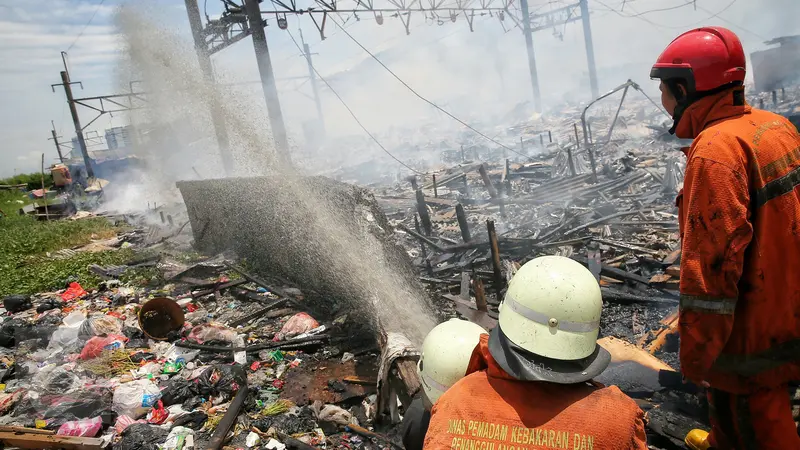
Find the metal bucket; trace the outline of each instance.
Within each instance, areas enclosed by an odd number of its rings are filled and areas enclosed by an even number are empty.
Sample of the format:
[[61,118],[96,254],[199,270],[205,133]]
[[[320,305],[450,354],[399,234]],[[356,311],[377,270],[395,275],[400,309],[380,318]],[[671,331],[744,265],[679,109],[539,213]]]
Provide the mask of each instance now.
[[170,298],[163,297],[159,297],[151,300],[144,304],[140,310],[138,316],[139,326],[147,337],[156,340],[166,340],[170,333],[181,329],[185,322],[185,317],[182,307]]

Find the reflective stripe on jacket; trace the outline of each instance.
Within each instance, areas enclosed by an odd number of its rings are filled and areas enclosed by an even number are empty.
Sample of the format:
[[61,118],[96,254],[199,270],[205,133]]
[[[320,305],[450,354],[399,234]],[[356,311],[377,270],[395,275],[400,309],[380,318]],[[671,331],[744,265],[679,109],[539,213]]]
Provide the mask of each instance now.
[[647,450],[644,423],[644,414],[635,402],[614,386],[602,388],[586,383],[570,385],[515,380],[498,366],[488,351],[488,335],[483,335],[473,354],[465,377],[452,386],[434,405],[424,447],[426,450],[459,449],[501,450],[506,449],[551,449],[556,448],[610,450]]
[[678,199],[682,247],[680,283],[681,301],[679,326],[681,339],[680,353],[681,369],[685,376],[695,382],[707,381],[717,389],[742,394],[800,379],[800,278],[797,274],[800,266],[800,137],[795,127],[785,117],[746,106],[742,87],[701,99],[687,108],[675,133],[681,138],[695,138],[688,151],[684,187]]

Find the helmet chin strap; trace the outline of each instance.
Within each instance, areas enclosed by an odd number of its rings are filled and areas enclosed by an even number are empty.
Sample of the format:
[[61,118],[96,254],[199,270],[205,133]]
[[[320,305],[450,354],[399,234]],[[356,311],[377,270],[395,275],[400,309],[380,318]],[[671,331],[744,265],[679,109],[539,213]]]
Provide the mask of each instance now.
[[686,109],[692,103],[685,101],[680,101],[676,106],[674,110],[673,117],[673,124],[669,131],[670,135],[674,135],[677,127]]
[[[740,82],[732,82],[707,91],[699,92],[693,92],[687,95],[683,95],[679,90],[676,93],[677,87],[670,87],[674,96],[679,99],[673,113],[673,124],[669,131],[670,134],[674,135],[677,127],[687,108],[697,101],[705,97],[716,94],[735,87],[739,87],[743,84]],[[733,105],[737,106],[744,106],[744,98],[742,89],[738,89],[733,91],[734,99]]]

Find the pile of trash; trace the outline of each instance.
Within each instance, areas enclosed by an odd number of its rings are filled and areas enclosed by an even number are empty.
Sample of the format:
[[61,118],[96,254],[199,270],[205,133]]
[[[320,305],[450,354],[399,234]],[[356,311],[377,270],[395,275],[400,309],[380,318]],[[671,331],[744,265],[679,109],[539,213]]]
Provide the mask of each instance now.
[[168,284],[154,288],[124,286],[117,280],[107,280],[96,290],[88,291],[75,281],[60,291],[29,296],[4,297],[0,330],[0,442],[27,448],[89,448],[185,450],[195,448],[311,448],[328,444],[353,448],[385,448],[390,439],[367,429],[376,418],[377,348],[373,338],[359,339],[344,313],[327,323],[318,323],[301,290],[280,284],[270,285],[234,265],[210,260],[191,266],[171,277]]

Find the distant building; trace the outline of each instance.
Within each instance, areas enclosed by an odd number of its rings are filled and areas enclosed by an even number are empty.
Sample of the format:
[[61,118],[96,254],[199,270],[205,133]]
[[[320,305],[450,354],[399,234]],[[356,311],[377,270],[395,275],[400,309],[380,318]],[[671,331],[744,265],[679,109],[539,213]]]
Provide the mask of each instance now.
[[134,131],[130,125],[127,126],[110,128],[105,130],[105,139],[109,150],[119,150],[133,148]]
[[753,68],[754,83],[756,92],[765,92],[787,87],[798,82],[800,78],[800,36],[788,36],[774,39],[764,44],[770,45],[779,45],[776,47],[751,53],[750,57]]

